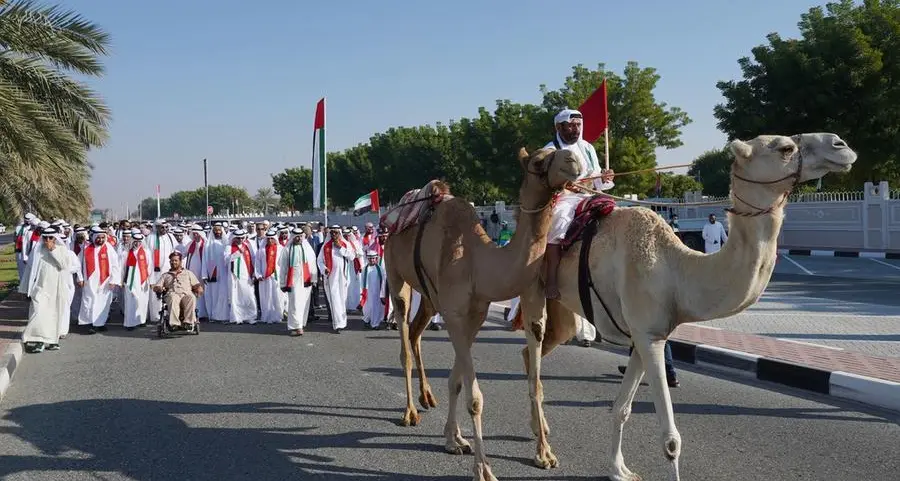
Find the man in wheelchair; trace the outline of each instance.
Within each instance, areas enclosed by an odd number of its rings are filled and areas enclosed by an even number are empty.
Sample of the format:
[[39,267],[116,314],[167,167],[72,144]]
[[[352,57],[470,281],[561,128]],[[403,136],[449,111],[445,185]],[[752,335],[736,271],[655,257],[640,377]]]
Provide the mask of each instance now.
[[194,274],[189,270],[183,268],[182,261],[182,254],[176,250],[169,255],[170,270],[162,275],[160,279],[152,288],[155,293],[163,293],[165,304],[169,306],[169,320],[161,319],[160,323],[168,321],[168,325],[177,328],[183,325],[184,330],[191,330],[198,321],[196,317],[196,296],[203,294],[203,286]]

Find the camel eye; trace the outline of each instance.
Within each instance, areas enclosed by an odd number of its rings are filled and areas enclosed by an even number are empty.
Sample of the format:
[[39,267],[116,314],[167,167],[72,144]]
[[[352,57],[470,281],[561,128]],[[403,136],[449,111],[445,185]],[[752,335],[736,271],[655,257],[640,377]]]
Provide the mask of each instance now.
[[794,146],[790,145],[778,148],[779,151],[782,155],[787,156],[792,155],[794,151]]

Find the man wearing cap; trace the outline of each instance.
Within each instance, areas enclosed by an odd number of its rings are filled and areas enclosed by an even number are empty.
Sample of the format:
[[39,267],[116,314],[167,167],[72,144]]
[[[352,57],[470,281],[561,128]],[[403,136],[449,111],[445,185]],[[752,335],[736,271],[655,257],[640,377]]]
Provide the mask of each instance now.
[[133,235],[124,260],[123,299],[124,327],[128,330],[132,330],[136,327],[145,325],[147,320],[150,286],[150,272],[149,255],[143,243],[144,238],[143,234],[138,233]]
[[107,234],[97,226],[91,229],[91,241],[81,253],[79,260],[83,270],[83,284],[81,304],[78,319],[80,326],[87,326],[88,334],[94,334],[96,330],[105,331],[114,292],[119,287],[122,277],[118,255],[113,246],[107,242]]
[[[156,231],[145,237],[145,245],[148,249],[151,264],[150,283],[155,285],[167,270],[166,265],[171,253],[176,251],[176,246],[178,243],[173,235],[169,232],[166,224],[163,219],[157,219],[155,223]],[[159,322],[159,313],[161,309],[161,301],[155,296],[150,296],[149,303],[149,321],[154,322]]]
[[247,239],[247,232],[243,229],[236,229],[233,235],[231,245],[225,250],[225,258],[228,269],[224,275],[226,287],[227,305],[229,314],[228,319],[231,323],[240,324],[246,321],[255,325],[257,318],[257,304],[254,289],[254,281],[256,277],[251,247]]
[[181,252],[174,251],[169,255],[170,269],[160,276],[160,280],[152,285],[152,291],[157,292],[168,291],[165,295],[169,310],[169,319],[160,322],[168,322],[170,326],[177,327],[183,325],[184,329],[190,331],[193,327],[193,323],[198,322],[196,316],[196,296],[203,293],[203,286],[193,273],[183,268]]
[[283,248],[277,240],[277,230],[271,229],[265,233],[266,244],[256,251],[255,264],[257,271],[257,286],[259,298],[260,321],[267,323],[277,323],[282,321],[284,313],[284,297],[279,280],[285,274],[279,267],[279,261]]
[[29,307],[28,324],[22,335],[26,352],[33,353],[59,349],[59,337],[60,319],[68,317],[66,308],[69,297],[69,286],[66,276],[70,276],[71,263],[67,248],[57,245],[57,231],[49,226],[41,233],[41,243],[34,251],[23,278],[26,292],[31,301]]
[[[601,175],[600,179],[592,179],[580,182],[600,192],[613,188],[614,171],[610,169],[601,169],[601,164],[593,145],[582,138],[583,116],[578,110],[564,109],[554,117],[556,134],[554,139],[543,148],[567,149],[574,152],[581,163],[581,172],[579,179]],[[560,243],[573,219],[578,203],[591,195],[564,191],[555,201],[553,208],[545,258],[546,275],[545,284],[545,296],[550,299],[558,299],[560,295],[557,282],[558,265],[562,255]],[[576,336],[584,346],[589,346],[591,341],[596,337],[596,329],[585,318],[580,318]]]
[[384,319],[385,313],[385,306],[387,302],[386,281],[387,277],[385,271],[378,261],[379,259],[377,252],[370,250],[367,253],[367,263],[363,270],[361,278],[362,290],[360,304],[364,318],[364,323],[372,329],[376,329],[380,326]]
[[305,238],[306,234],[299,226],[291,231],[292,237],[290,245],[282,249],[279,259],[280,270],[283,274],[280,279],[280,287],[287,300],[287,326],[291,336],[302,336],[304,328],[310,315],[312,286],[316,284],[318,276],[318,270],[315,253]]
[[329,237],[322,246],[317,257],[318,270],[325,276],[325,294],[334,331],[339,334],[347,325],[347,294],[350,283],[351,272],[355,274],[353,263],[355,256],[355,252],[350,244],[342,234],[340,226],[334,225],[329,230]]

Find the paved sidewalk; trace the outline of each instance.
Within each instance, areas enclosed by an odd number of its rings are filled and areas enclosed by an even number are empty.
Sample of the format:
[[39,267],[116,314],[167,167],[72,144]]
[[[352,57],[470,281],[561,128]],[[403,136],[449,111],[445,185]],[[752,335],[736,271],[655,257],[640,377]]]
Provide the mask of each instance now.
[[21,334],[27,325],[28,305],[27,297],[14,291],[0,303],[0,399],[1,401],[12,379],[23,353],[21,341]]

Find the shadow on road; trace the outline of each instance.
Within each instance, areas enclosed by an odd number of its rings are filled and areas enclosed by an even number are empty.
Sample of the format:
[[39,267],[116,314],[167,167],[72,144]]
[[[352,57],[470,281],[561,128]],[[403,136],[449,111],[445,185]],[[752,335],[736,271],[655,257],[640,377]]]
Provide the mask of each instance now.
[[[16,473],[46,471],[95,473],[102,480],[100,473],[120,473],[132,480],[270,480],[315,478],[339,481],[364,480],[395,480],[446,481],[471,479],[469,472],[454,476],[411,475],[364,468],[367,450],[400,450],[420,453],[442,451],[442,436],[360,431],[329,433],[315,424],[316,419],[342,417],[373,419],[367,412],[396,414],[396,409],[350,406],[344,407],[273,403],[227,404],[221,405],[122,399],[71,401],[14,408],[4,416],[4,420],[15,425],[0,428],[4,432],[15,436],[40,451],[35,455],[0,455],[0,479]],[[220,428],[217,421],[247,415],[296,415],[303,427]],[[336,459],[324,454],[336,449],[361,450],[343,458],[359,460],[360,467],[339,466]],[[489,436],[485,439],[533,442],[526,437]],[[183,417],[198,419],[202,427],[189,426]],[[591,478],[583,477],[561,477],[573,481]],[[521,477],[508,479],[547,479],[543,477]],[[410,458],[404,467],[416,463]]]

